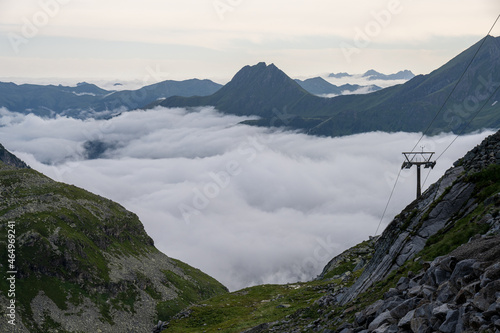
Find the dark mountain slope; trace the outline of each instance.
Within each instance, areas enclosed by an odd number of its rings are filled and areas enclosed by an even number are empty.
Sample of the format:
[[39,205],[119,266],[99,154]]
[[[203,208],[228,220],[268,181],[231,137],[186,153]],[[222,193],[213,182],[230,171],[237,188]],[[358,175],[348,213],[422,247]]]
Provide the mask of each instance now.
[[[168,257],[157,250],[137,216],[116,203],[76,187],[56,182],[31,169],[22,169],[0,162],[0,268],[0,275],[7,277],[7,271],[15,271],[15,295],[9,294],[13,284],[4,278],[0,281],[0,304],[4,310],[15,299],[15,328],[10,324],[4,316],[0,322],[0,332],[149,332],[159,317],[168,318],[193,302],[227,292],[226,288],[209,276],[179,261]],[[15,235],[14,250],[8,251],[8,234]]]

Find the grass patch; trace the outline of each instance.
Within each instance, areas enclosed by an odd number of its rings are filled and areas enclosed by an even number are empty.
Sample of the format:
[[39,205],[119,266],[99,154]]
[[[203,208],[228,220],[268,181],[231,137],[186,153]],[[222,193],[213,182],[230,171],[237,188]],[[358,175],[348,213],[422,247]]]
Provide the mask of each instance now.
[[336,276],[342,275],[343,274],[347,272],[352,272],[352,270],[356,267],[356,263],[354,261],[348,260],[350,261],[344,261],[340,263],[333,269],[326,274],[325,275],[323,279],[330,279]]
[[[187,333],[204,331],[205,332],[221,332],[225,333],[238,332],[268,322],[276,321],[294,313],[298,310],[310,308],[316,300],[325,294],[327,282],[314,281],[314,282],[289,285],[262,285],[223,295],[214,297],[200,304],[189,308],[191,313],[188,318],[172,321],[169,327],[165,332]],[[310,309],[305,311],[302,315],[313,316],[316,311]]]
[[173,259],[175,263],[183,272],[187,276],[181,276],[172,271],[163,271],[167,281],[177,290],[178,295],[178,299],[164,301],[157,304],[157,312],[158,320],[167,321],[182,310],[195,303],[216,295],[227,294],[228,290],[217,281],[203,272],[180,261]]

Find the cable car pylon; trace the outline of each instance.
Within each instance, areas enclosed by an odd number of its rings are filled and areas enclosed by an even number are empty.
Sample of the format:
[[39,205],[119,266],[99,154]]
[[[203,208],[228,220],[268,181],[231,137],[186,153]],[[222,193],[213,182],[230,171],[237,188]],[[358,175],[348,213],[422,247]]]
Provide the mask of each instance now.
[[424,168],[431,168],[433,169],[436,164],[436,161],[431,161],[432,157],[436,152],[427,152],[421,151],[423,152],[405,152],[401,153],[405,156],[406,161],[403,162],[401,169],[410,169],[413,165],[417,165],[417,199],[421,197],[421,166],[424,166]]

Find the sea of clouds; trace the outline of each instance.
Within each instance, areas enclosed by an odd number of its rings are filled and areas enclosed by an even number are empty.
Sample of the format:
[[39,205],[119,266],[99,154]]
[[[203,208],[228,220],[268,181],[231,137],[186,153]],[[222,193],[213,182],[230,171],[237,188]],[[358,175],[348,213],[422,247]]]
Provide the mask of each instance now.
[[[177,258],[210,274],[232,290],[263,283],[283,283],[309,280],[318,275],[329,260],[349,247],[374,235],[403,161],[401,152],[411,150],[420,137],[420,133],[368,133],[338,138],[316,137],[290,131],[247,126],[238,123],[249,118],[221,114],[208,107],[189,110],[160,108],[128,112],[108,120],[80,120],[63,117],[48,119],[0,110],[0,142],[35,169],[58,181],[73,184],[114,200],[138,215],[158,248],[169,256]],[[483,132],[460,137],[439,160],[435,169],[428,176],[426,168],[422,178],[428,177],[425,187],[438,179],[454,162],[492,132]],[[415,198],[415,168],[402,172],[392,200],[381,225],[380,231],[408,204]],[[454,135],[445,134],[434,137],[425,137],[419,145],[440,154],[453,139]],[[88,159],[88,141],[100,144],[102,154],[96,159]]]

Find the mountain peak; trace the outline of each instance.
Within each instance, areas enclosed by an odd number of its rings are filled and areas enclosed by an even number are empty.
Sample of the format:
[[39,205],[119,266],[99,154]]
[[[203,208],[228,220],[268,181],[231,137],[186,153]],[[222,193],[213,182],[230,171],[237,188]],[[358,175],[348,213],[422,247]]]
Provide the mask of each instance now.
[[222,111],[244,115],[257,114],[261,116],[268,116],[271,111],[275,109],[283,109],[288,104],[293,104],[296,100],[300,99],[305,95],[310,95],[301,86],[273,64],[267,65],[263,62],[253,66],[246,66],[237,73],[229,83],[213,95],[213,104]]
[[337,78],[351,77],[352,75],[346,72],[342,72],[338,73],[332,73],[328,75],[328,77]]
[[379,72],[372,69],[371,69],[369,70],[362,75],[363,77],[367,77],[377,75],[383,74]]
[[409,70],[403,70],[396,73],[387,75],[376,71],[372,69],[370,69],[361,76],[368,78],[370,80],[409,80],[416,76]]
[[238,72],[235,75],[231,81],[232,82],[241,78],[241,77],[245,77],[247,75],[258,75],[264,73],[281,73],[286,76],[286,74],[273,64],[268,65],[264,62],[260,62],[257,64],[252,66],[248,65],[244,67]]
[[227,113],[239,115],[256,115],[265,118],[272,118],[276,117],[276,110],[293,114],[293,108],[298,107],[303,108],[310,98],[317,98],[310,94],[286,74],[273,64],[268,65],[264,62],[260,62],[253,66],[247,65],[235,74],[231,81],[211,96],[186,98],[176,97],[168,98],[158,104],[165,107],[184,107],[208,105],[214,106],[220,111]]

